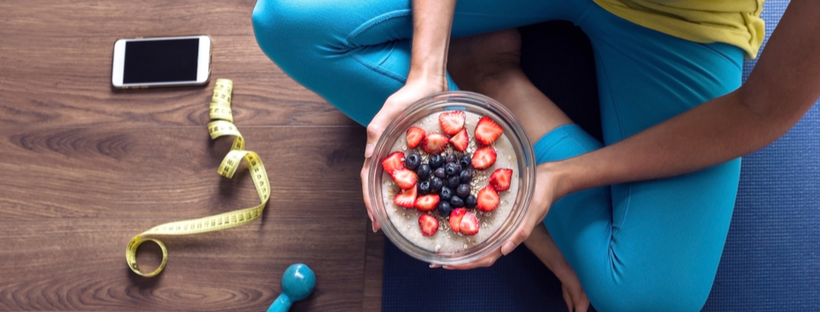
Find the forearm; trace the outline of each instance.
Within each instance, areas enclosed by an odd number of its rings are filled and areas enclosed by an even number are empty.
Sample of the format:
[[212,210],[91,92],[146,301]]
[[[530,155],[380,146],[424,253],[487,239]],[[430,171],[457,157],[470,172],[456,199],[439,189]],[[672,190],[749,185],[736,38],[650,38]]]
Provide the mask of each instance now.
[[563,161],[544,165],[549,171],[559,176],[559,198],[569,193],[600,186],[620,183],[669,177],[695,171],[744,155],[762,147],[771,142],[788,130],[789,125],[771,125],[768,120],[757,115],[741,104],[739,92],[737,91],[715,99],[685,113],[615,144],[596,151]]
[[450,35],[455,7],[456,0],[413,0],[413,32],[411,65],[408,80],[423,78],[430,80],[440,80],[444,85],[442,89],[446,90],[446,66]]
[[557,176],[559,185],[557,192],[558,198],[566,194],[593,187],[626,182],[669,177],[699,170],[752,152],[769,144],[787,132],[805,113],[820,95],[820,17],[820,2],[809,0],[794,0],[791,4],[771,38],[757,65],[745,84],[734,92],[707,102],[693,109],[615,144],[594,152],[560,162],[544,164],[539,168]]

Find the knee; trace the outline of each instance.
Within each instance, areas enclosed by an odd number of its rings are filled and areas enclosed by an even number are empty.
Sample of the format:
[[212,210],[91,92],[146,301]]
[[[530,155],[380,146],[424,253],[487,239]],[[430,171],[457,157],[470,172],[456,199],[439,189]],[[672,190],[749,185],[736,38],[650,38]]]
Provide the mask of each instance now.
[[665,279],[654,277],[658,281],[654,283],[643,281],[627,281],[607,287],[593,287],[587,293],[591,303],[597,311],[682,311],[693,312],[700,311],[705,304],[710,292],[712,283],[701,283],[697,285],[693,285],[686,280],[676,280],[672,278]]
[[255,37],[260,47],[267,56],[281,67],[294,67],[287,64],[297,65],[315,58],[319,41],[323,42],[325,38],[332,38],[333,25],[327,25],[327,22],[332,22],[334,18],[328,18],[327,6],[321,1],[279,0],[258,0],[252,14],[252,21]]

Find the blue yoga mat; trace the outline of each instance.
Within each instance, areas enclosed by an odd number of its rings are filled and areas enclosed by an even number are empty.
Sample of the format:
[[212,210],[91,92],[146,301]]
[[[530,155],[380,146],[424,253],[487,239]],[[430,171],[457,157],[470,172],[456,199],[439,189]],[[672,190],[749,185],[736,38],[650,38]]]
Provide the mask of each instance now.
[[[800,122],[783,137],[766,148],[744,157],[737,201],[727,240],[714,285],[703,311],[820,311],[820,105],[816,104]],[[440,269],[429,269],[427,265],[404,254],[387,240],[385,248],[383,292],[383,311],[566,311],[559,281],[524,247],[501,259],[493,267],[468,271],[447,271]],[[600,121],[596,111],[597,99],[591,53],[588,42],[579,30],[566,23],[548,23],[521,29],[524,40],[522,65],[535,84],[558,103],[571,103],[562,108],[586,130],[600,138]],[[767,23],[767,39],[789,2],[782,0],[767,0],[762,15]],[[754,65],[754,60],[744,64],[744,81]]]

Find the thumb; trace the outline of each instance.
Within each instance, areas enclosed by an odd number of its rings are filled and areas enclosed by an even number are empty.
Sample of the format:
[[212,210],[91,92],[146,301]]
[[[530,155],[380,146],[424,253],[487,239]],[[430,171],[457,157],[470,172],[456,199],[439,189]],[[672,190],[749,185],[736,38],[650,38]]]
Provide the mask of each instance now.
[[525,221],[523,225],[518,229],[508,241],[503,244],[501,249],[501,253],[505,256],[509,254],[529,237],[535,225],[532,225],[528,222]]
[[367,128],[367,141],[365,151],[365,158],[370,158],[374,151],[377,143],[382,134],[390,123],[401,110],[402,108],[392,104],[392,95],[385,103],[382,108],[373,118]]
[[378,141],[385,128],[382,124],[376,122],[375,117],[373,122],[371,122],[367,127],[367,141],[365,151],[365,158],[370,158],[374,152],[376,144]]

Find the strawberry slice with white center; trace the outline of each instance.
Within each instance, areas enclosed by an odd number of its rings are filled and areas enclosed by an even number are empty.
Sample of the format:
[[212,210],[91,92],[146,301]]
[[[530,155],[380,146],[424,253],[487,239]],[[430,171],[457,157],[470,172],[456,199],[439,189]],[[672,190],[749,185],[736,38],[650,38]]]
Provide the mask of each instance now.
[[437,232],[439,224],[437,218],[427,214],[422,214],[419,218],[419,223],[421,230],[423,236],[433,236]]
[[475,169],[482,170],[488,168],[494,164],[496,160],[497,155],[493,148],[489,146],[485,146],[477,149],[473,154],[471,163]]
[[452,211],[450,216],[449,219],[450,228],[455,232],[460,232],[460,227],[463,217],[467,211],[466,209],[461,208],[457,208]]
[[440,153],[445,150],[446,147],[449,142],[449,138],[448,137],[438,133],[431,133],[426,136],[422,143],[423,150],[429,154],[436,154]]
[[438,194],[429,194],[427,195],[419,196],[415,201],[414,205],[419,211],[426,212],[430,211],[435,210],[440,201],[440,198]]
[[439,120],[442,130],[449,135],[453,135],[459,132],[463,127],[465,123],[465,115],[464,111],[457,110],[457,111],[446,112],[439,115]]
[[398,205],[407,208],[414,208],[414,204],[416,199],[417,194],[417,190],[416,186],[411,188],[403,191],[395,195],[393,202]]
[[479,225],[478,220],[476,216],[473,212],[468,212],[465,213],[460,222],[460,233],[467,236],[471,236],[477,234],[479,230]]
[[488,185],[479,191],[477,198],[477,209],[481,211],[489,212],[494,210],[498,207],[500,200],[499,195],[491,185]]
[[495,141],[503,132],[503,129],[497,124],[493,120],[486,116],[483,116],[478,122],[475,129],[475,136],[476,140],[485,145],[488,145]]
[[404,168],[405,156],[403,152],[397,151],[389,155],[382,161],[382,165],[385,172],[392,174],[396,170]]
[[411,170],[404,168],[397,170],[393,172],[392,177],[394,181],[401,189],[406,190],[412,188],[414,188],[417,180],[417,174]]
[[462,128],[456,135],[450,138],[450,143],[454,148],[455,149],[459,151],[465,151],[468,145],[469,141],[469,136],[466,129]]
[[418,127],[414,126],[409,128],[406,132],[406,138],[407,144],[409,148],[416,148],[422,141],[426,137],[426,132],[422,129]]
[[509,189],[511,183],[512,171],[511,169],[502,168],[494,171],[491,175],[489,179],[489,184],[493,186],[496,191],[505,191]]

